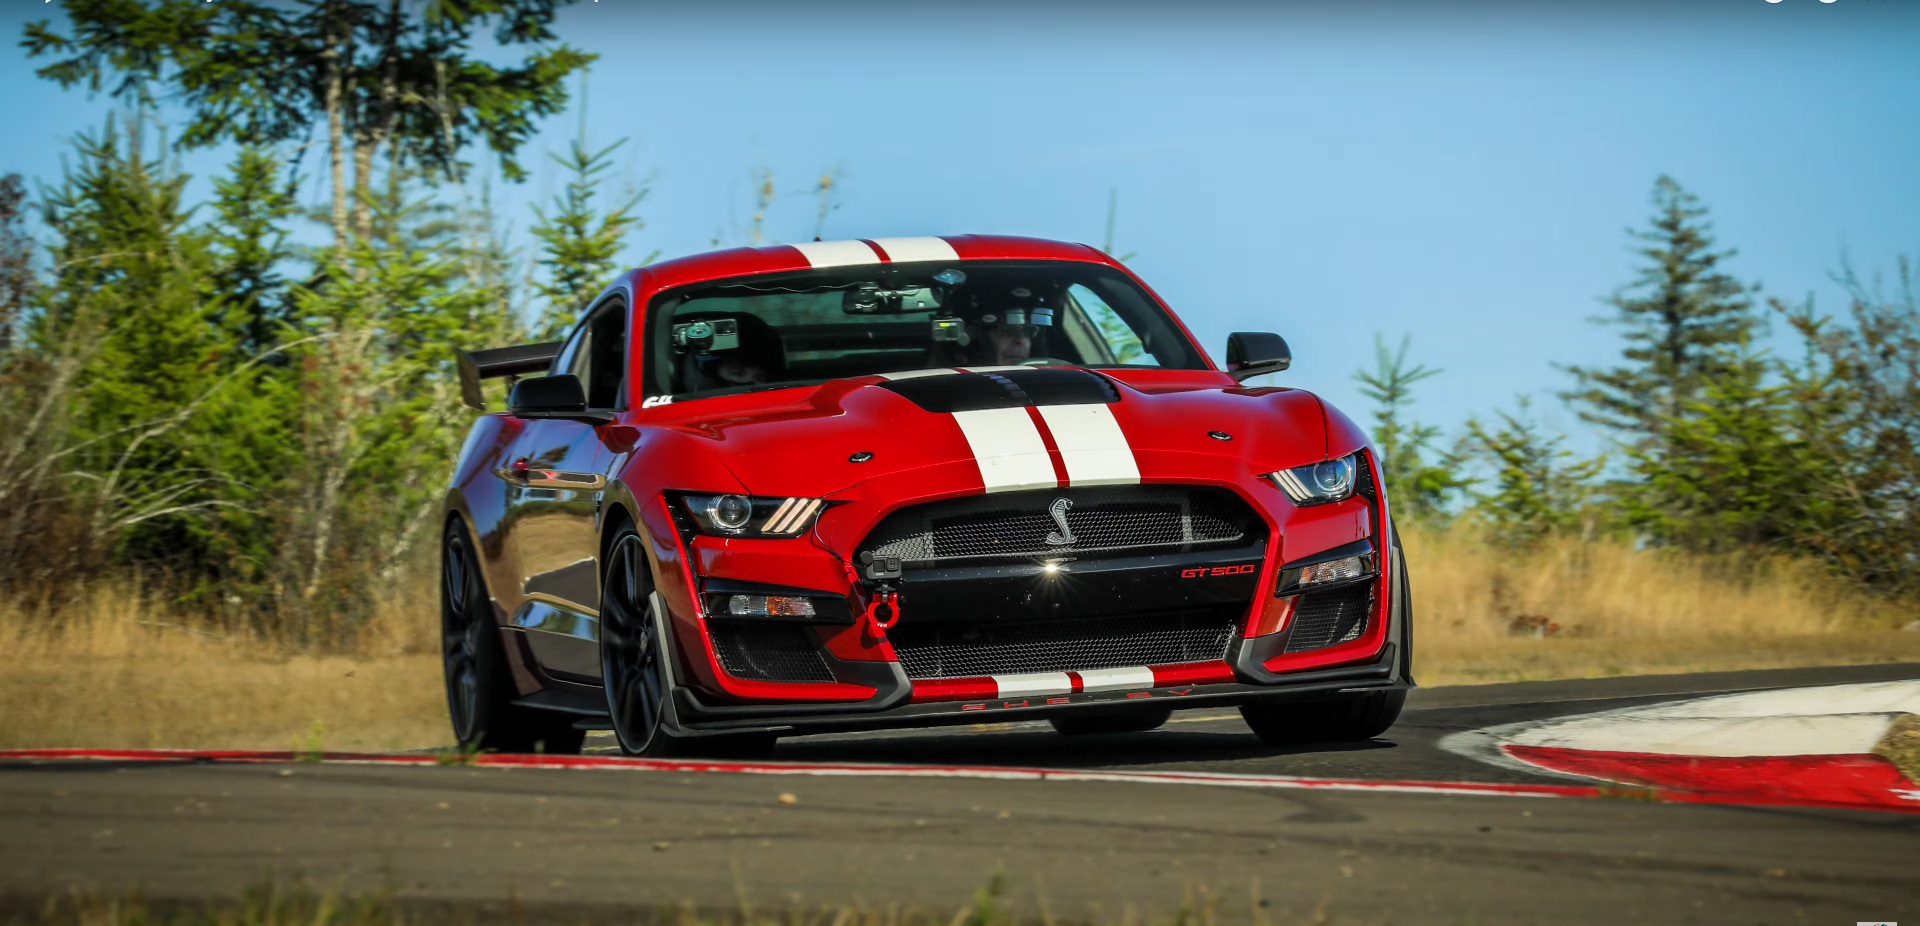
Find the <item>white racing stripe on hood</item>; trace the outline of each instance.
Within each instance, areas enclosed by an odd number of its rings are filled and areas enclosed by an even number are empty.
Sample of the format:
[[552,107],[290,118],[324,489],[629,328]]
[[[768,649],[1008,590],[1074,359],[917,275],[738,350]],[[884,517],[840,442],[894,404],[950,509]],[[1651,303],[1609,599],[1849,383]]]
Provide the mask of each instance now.
[[874,238],[874,244],[878,245],[888,256],[891,262],[936,261],[958,260],[958,254],[949,243],[938,237]]
[[1042,405],[1037,408],[1061,453],[1070,486],[1089,486],[1135,484],[1140,483],[1140,475],[1132,450],[1109,405],[1096,403],[1073,405]]
[[813,268],[825,268],[879,264],[881,259],[874,249],[861,240],[848,241],[804,242],[790,245],[802,253]]
[[956,412],[951,415],[961,429],[974,455],[987,493],[1057,487],[1058,483],[1049,453],[1026,408],[1017,407]]
[[892,381],[953,374],[957,375],[960,371],[956,369],[948,368],[944,369],[925,369],[882,373],[874,374],[884,379]]

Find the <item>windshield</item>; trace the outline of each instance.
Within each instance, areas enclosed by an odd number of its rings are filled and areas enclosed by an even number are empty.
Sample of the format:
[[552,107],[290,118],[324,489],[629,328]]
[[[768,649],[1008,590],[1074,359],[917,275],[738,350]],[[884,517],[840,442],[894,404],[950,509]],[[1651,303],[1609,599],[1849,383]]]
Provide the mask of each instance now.
[[650,392],[688,396],[928,368],[1033,365],[1207,369],[1204,360],[1157,304],[1123,274],[1105,266],[1069,262],[903,264],[829,269],[737,279],[673,291],[656,299],[650,317]]

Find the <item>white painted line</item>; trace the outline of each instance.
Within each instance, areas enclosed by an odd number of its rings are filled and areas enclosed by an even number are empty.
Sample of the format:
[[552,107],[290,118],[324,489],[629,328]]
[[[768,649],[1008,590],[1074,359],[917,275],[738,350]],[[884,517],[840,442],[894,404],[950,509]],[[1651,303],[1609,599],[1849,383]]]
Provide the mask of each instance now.
[[922,261],[952,261],[960,259],[950,243],[939,237],[874,238],[875,243],[888,255],[890,261],[896,263]]
[[879,264],[880,259],[877,253],[863,241],[854,240],[848,241],[803,242],[791,245],[802,253],[813,268],[825,268]]
[[1124,689],[1142,689],[1154,687],[1154,675],[1152,669],[1147,667],[1127,667],[1077,672],[1083,681],[1083,691],[1089,692]]
[[1039,406],[1038,411],[1047,425],[1062,456],[1070,486],[1088,486],[1136,484],[1140,481],[1139,469],[1130,446],[1108,404],[1094,404]]
[[1069,694],[1072,689],[1071,679],[1066,672],[1044,672],[1009,675],[990,676],[997,686],[997,696],[1003,698],[1038,695]]
[[1049,454],[1041,437],[1026,409],[1022,407],[955,412],[952,416],[961,429],[974,455],[987,493],[1057,487],[1058,483]]

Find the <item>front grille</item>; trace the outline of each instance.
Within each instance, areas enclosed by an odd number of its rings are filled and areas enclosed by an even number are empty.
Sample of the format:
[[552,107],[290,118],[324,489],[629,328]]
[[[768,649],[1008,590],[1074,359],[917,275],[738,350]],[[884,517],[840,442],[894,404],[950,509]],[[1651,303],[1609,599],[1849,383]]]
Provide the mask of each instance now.
[[755,621],[715,621],[710,626],[712,637],[722,665],[730,675],[744,679],[776,681],[824,682],[833,680],[833,676],[812,633],[805,626]]
[[1235,632],[1238,609],[1217,609],[1205,612],[980,625],[932,624],[918,628],[905,621],[888,634],[909,679],[960,678],[1027,672],[1083,670],[1175,664],[1222,659]]
[[1365,628],[1373,603],[1373,581],[1366,581],[1335,590],[1306,594],[1297,605],[1285,652],[1294,653],[1324,648],[1358,639]]
[[[889,516],[861,547],[880,556],[899,557],[905,566],[954,565],[966,562],[1073,556],[1168,553],[1240,546],[1260,538],[1264,533],[1256,516],[1241,499],[1226,490],[1169,486],[1136,486],[1105,489],[1049,490],[988,495],[909,508]],[[1062,498],[1071,503],[1063,510],[1072,542],[1049,543],[1063,538],[1051,509]]]

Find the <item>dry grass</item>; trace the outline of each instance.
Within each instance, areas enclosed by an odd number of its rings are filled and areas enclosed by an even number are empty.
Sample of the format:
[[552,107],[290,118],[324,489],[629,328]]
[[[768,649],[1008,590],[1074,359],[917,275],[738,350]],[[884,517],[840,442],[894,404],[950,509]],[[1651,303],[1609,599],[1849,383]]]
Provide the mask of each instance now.
[[[1628,543],[1560,540],[1525,554],[1503,551],[1469,528],[1446,531],[1408,530],[1405,542],[1417,613],[1416,676],[1426,685],[1920,660],[1920,633],[1899,630],[1920,615],[1913,602],[1891,602],[1862,593],[1806,563],[1780,559],[1712,558],[1633,549]],[[1553,636],[1517,636],[1516,620],[1525,626],[1553,625]]]
[[[7,653],[8,669],[0,677],[0,748],[72,746],[378,750],[442,747],[448,739],[434,638],[437,622],[429,584],[385,601],[351,653],[316,656],[242,634],[205,632],[206,621],[174,612],[118,585],[88,590],[55,616],[28,602],[0,602],[0,651]],[[1562,542],[1525,556],[1504,554],[1467,530],[1407,533],[1406,543],[1418,614],[1417,676],[1427,685],[1809,665],[1920,661],[1920,633],[1898,630],[1916,617],[1915,608],[1863,596],[1805,565],[1786,562],[1730,562],[1647,553],[1621,544]],[[1509,626],[1522,615],[1559,625],[1553,637],[1515,637]]]
[[7,652],[8,668],[0,678],[0,748],[82,746],[108,748],[180,747],[189,748],[379,750],[435,746],[449,739],[434,639],[437,622],[430,595],[424,608],[397,599],[383,603],[354,652],[316,656],[247,635],[198,629],[203,625],[118,586],[87,590],[51,621],[48,614],[24,612],[15,604],[0,605],[0,652]]

